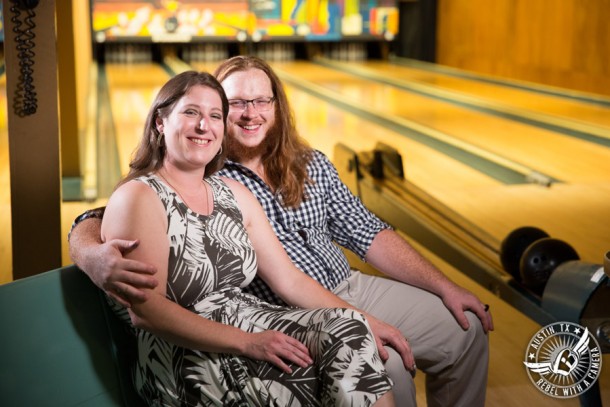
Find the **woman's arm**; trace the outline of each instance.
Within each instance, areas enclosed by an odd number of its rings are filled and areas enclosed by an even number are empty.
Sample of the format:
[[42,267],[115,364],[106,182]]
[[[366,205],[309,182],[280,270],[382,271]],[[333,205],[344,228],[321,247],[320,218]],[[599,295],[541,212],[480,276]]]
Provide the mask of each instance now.
[[131,241],[116,239],[110,240],[104,243],[101,239],[101,225],[104,208],[97,208],[86,212],[77,218],[69,234],[69,250],[70,256],[76,265],[101,289],[125,307],[130,307],[132,300],[145,300],[145,294],[141,288],[154,288],[157,284],[157,280],[152,276],[156,271],[153,267],[147,264],[123,258],[124,255],[137,247],[139,240]]
[[[225,179],[235,195],[244,216],[244,224],[257,255],[259,275],[277,295],[289,304],[303,308],[355,308],[322,286],[306,274],[300,271],[292,262],[276,236],[259,202],[249,190],[236,181]],[[390,345],[401,354],[405,367],[414,371],[415,362],[409,345],[398,329],[385,323],[358,309],[368,319],[376,340],[381,358],[386,361],[388,354],[382,345]]]
[[187,310],[166,297],[169,249],[166,214],[162,204],[152,189],[140,182],[133,181],[125,184],[115,191],[108,204],[102,225],[102,240],[107,241],[112,239],[139,240],[141,244],[131,252],[126,254],[126,258],[150,263],[158,270],[157,277],[159,284],[154,288],[146,290],[146,299],[133,302],[129,312],[133,324],[177,345],[209,352],[224,352],[244,355],[274,363],[286,371],[290,371],[284,360],[290,361],[304,367],[312,363],[306,347],[296,340],[278,332],[247,333],[235,327],[209,320]]

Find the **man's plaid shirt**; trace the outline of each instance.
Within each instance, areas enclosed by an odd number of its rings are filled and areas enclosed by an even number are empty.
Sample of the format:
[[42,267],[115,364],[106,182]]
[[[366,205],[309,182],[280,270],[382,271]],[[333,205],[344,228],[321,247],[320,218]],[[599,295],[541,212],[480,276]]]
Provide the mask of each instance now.
[[[308,174],[314,184],[306,186],[306,200],[296,209],[286,209],[281,204],[281,197],[275,195],[265,183],[253,172],[238,163],[227,161],[224,167],[218,174],[237,180],[249,188],[261,204],[276,234],[294,264],[331,291],[351,274],[351,269],[343,252],[334,242],[352,251],[363,259],[375,236],[382,230],[390,227],[366,209],[359,199],[353,195],[340,179],[334,166],[324,154],[316,150],[308,167]],[[245,290],[268,302],[280,304],[284,304],[260,278],[256,278]]]

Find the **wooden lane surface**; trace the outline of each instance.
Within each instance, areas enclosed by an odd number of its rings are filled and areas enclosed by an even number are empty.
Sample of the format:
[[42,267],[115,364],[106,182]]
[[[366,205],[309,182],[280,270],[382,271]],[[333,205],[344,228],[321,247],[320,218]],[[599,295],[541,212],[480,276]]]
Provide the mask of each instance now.
[[106,64],[106,72],[111,106],[115,127],[117,145],[122,176],[126,175],[129,170],[128,166],[133,152],[136,148],[142,135],[145,120],[149,109],[156,94],[160,88],[169,78],[167,72],[160,66],[156,64],[136,64],[132,65],[118,64]]
[[388,78],[412,81],[429,85],[474,96],[483,100],[488,100],[523,109],[536,111],[555,116],[561,117],[605,127],[610,131],[610,108],[594,104],[528,91],[521,89],[474,80],[401,65],[378,61],[366,61],[352,64],[382,74]]
[[0,284],[12,281],[12,262],[11,209],[9,157],[7,110],[6,79],[5,74],[0,76]]
[[557,184],[548,189],[533,185],[504,186],[488,188],[475,187],[460,191],[448,188],[441,192],[436,191],[436,196],[441,198],[444,203],[473,223],[500,240],[517,227],[529,225],[540,227],[553,237],[564,240],[572,245],[580,256],[581,260],[602,265],[604,253],[610,250],[610,232],[606,226],[610,220],[610,183],[596,182],[575,184]]
[[[306,139],[309,144],[332,158],[334,148],[337,143],[342,143],[356,151],[371,151],[379,141],[392,146],[403,156],[403,160],[407,160],[406,169],[408,178],[422,186],[429,180],[438,183],[437,188],[442,188],[448,173],[454,175],[455,186],[462,188],[486,186],[500,186],[499,182],[492,178],[442,154],[436,150],[425,145],[404,137],[399,134],[325,102],[314,98],[308,94],[287,85],[287,93],[293,108],[300,135]],[[442,167],[437,164],[443,162]]]
[[560,180],[571,182],[595,179],[610,180],[610,149],[570,137],[510,120],[484,114],[445,102],[432,99],[386,85],[369,81],[325,67],[301,62],[282,64],[280,69],[332,91],[351,101],[359,101],[364,108],[410,120],[437,130],[494,154],[504,157]]

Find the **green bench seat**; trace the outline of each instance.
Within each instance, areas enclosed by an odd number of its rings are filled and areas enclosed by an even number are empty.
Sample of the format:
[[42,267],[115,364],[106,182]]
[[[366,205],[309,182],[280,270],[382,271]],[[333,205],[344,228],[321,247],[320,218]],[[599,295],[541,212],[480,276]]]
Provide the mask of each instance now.
[[101,291],[75,266],[67,266],[0,286],[0,406],[6,407],[47,406],[51,407],[86,406],[144,406],[132,387],[125,354],[129,351],[127,333],[107,305]]

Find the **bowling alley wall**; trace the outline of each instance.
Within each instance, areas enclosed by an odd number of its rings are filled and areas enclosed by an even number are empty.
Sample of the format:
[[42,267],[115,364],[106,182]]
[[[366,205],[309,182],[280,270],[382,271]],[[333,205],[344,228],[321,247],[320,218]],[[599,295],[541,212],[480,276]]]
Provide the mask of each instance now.
[[610,14],[610,1],[606,0],[438,0],[437,30],[437,63],[481,73],[601,94],[610,95],[610,30],[607,25]]

